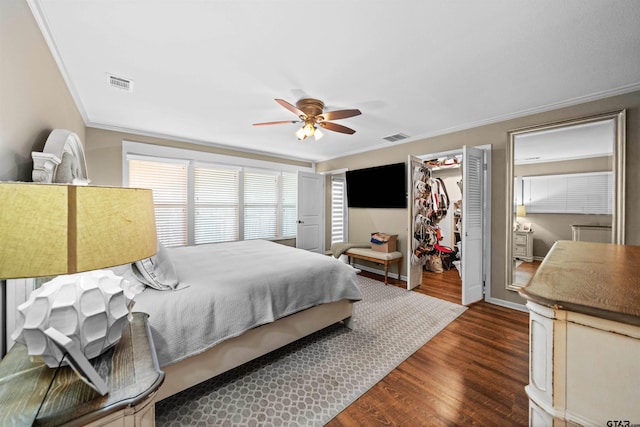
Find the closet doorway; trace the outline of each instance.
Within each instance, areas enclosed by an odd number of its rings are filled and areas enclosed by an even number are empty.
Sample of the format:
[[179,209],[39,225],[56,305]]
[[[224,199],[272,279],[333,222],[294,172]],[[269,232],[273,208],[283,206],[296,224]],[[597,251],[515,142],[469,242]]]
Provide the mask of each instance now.
[[[409,156],[409,232],[408,241],[413,243],[407,250],[407,288],[412,289],[422,283],[423,271],[428,262],[429,256],[424,254],[424,248],[430,249],[435,246],[433,238],[425,237],[422,221],[428,220],[430,229],[436,228],[439,235],[438,248],[452,248],[453,254],[445,256],[444,267],[454,268],[458,270],[461,283],[462,304],[466,305],[483,299],[485,287],[490,285],[490,217],[490,207],[491,145],[476,147],[464,147],[460,150],[414,156]],[[448,194],[449,204],[445,215],[433,222],[425,217],[424,201],[416,201],[416,197],[421,197],[414,190],[422,185],[418,181],[425,176],[419,172],[419,168],[429,168],[426,172],[434,184],[437,180],[443,184]],[[423,234],[416,237],[416,231]]]

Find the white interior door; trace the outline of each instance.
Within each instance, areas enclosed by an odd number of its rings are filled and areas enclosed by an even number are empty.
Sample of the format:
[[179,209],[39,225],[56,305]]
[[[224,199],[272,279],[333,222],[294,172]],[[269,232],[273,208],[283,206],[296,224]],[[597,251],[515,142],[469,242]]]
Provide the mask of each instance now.
[[407,289],[410,290],[418,286],[422,283],[422,265],[414,265],[412,261],[414,230],[413,222],[414,216],[414,187],[415,183],[413,177],[413,173],[414,167],[423,165],[423,159],[410,155],[408,157],[407,187],[408,195],[408,224],[407,245],[405,257],[407,276]]
[[484,167],[484,150],[464,146],[463,151],[463,175],[462,234],[462,304],[466,305],[481,300],[483,296],[484,285],[483,274],[483,229],[484,187],[483,183]]
[[296,247],[314,252],[324,253],[325,239],[325,176],[307,172],[298,172],[298,183],[297,206],[298,218],[296,242]]

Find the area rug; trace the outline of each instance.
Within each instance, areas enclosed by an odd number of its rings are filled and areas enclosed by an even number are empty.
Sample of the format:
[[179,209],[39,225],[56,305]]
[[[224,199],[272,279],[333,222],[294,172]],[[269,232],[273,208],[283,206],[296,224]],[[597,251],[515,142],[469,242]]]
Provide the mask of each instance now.
[[347,407],[466,310],[464,306],[459,305],[379,282],[359,275],[358,282],[364,299],[355,304],[355,329],[350,330],[340,324],[336,324],[228,372],[161,401],[156,404],[156,426],[322,426]]

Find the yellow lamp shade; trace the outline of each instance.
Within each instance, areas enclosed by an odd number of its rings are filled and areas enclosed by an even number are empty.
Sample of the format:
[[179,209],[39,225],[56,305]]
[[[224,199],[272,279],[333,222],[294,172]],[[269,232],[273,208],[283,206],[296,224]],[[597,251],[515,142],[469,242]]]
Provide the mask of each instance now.
[[154,255],[157,249],[157,242],[152,192],[146,189],[4,182],[0,184],[0,278],[23,278],[75,273],[125,264]]

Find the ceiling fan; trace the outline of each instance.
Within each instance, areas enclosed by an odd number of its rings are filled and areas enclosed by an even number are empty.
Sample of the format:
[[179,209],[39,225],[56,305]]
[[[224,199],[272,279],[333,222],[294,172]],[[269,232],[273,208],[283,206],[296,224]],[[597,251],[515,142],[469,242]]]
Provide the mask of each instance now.
[[299,120],[279,121],[252,124],[255,126],[261,126],[294,123],[304,123],[303,126],[295,133],[299,140],[303,140],[310,136],[314,136],[316,140],[322,138],[323,134],[318,127],[331,131],[348,134],[354,134],[355,130],[349,128],[329,121],[334,120],[352,117],[362,114],[359,109],[353,109],[339,110],[327,112],[323,112],[324,107],[324,103],[319,100],[311,98],[304,98],[297,101],[295,106],[288,102],[282,99],[275,99],[275,101],[298,116]]

